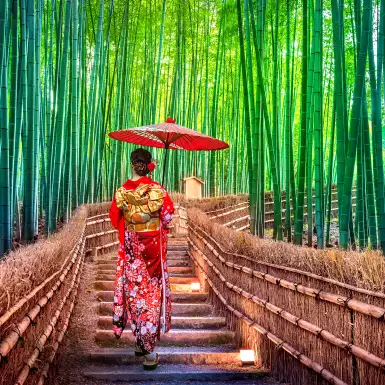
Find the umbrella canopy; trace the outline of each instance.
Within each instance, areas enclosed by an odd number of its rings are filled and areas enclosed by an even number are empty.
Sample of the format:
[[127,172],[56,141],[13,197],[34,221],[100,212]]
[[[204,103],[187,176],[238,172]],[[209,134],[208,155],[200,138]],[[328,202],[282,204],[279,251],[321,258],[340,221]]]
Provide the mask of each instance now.
[[109,136],[114,139],[143,146],[180,150],[200,151],[205,150],[220,150],[230,147],[227,143],[209,136],[184,127],[176,124],[174,119],[168,118],[165,123],[151,125],[114,131],[109,133]]
[[165,172],[167,160],[168,149],[197,151],[210,150],[219,150],[228,148],[230,146],[225,142],[220,140],[184,127],[177,124],[175,124],[175,120],[168,117],[165,123],[151,125],[114,131],[109,133],[110,137],[117,140],[148,147],[162,148],[166,148],[164,160],[162,184],[164,185]]

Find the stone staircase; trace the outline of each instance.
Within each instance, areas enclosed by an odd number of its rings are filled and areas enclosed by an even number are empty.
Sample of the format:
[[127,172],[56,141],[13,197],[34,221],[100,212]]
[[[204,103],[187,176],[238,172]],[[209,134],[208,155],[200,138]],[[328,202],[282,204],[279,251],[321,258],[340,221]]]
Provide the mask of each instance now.
[[226,382],[233,381],[250,384],[273,384],[266,378],[267,372],[256,367],[242,367],[239,358],[239,350],[234,344],[234,333],[227,328],[225,318],[213,314],[213,308],[207,301],[207,294],[202,292],[191,292],[191,283],[196,281],[187,252],[188,247],[186,239],[170,238],[167,258],[172,292],[172,330],[161,337],[157,344],[160,363],[155,371],[144,371],[142,367],[143,358],[134,356],[134,338],[129,328],[125,330],[119,340],[115,339],[112,329],[112,314],[116,253],[101,256],[95,261],[97,269],[95,288],[98,293],[99,306],[95,337],[98,349],[90,353],[88,366],[84,370],[84,376],[93,380],[92,384],[117,381],[130,383],[134,382],[151,381],[157,383],[175,381],[179,384],[185,381],[195,381],[205,383],[222,381]]

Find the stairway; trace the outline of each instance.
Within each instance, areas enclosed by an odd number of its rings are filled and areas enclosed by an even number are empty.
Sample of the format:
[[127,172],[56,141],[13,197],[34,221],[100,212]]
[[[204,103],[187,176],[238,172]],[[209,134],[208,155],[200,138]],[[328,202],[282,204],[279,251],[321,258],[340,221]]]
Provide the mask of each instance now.
[[134,338],[128,326],[119,340],[115,339],[112,329],[112,314],[116,253],[101,256],[95,261],[97,269],[96,281],[94,285],[98,293],[98,324],[96,325],[95,340],[99,348],[90,353],[88,366],[84,370],[84,376],[93,380],[93,384],[118,381],[129,383],[147,381],[156,381],[156,383],[175,381],[179,384],[189,380],[205,383],[222,381],[226,383],[230,381],[245,384],[273,384],[265,377],[267,372],[254,366],[242,367],[239,360],[239,351],[234,344],[234,333],[227,328],[225,318],[213,314],[213,308],[207,301],[207,294],[202,292],[191,292],[191,283],[196,281],[187,252],[188,247],[186,239],[170,238],[167,257],[172,293],[172,329],[162,336],[157,345],[160,363],[155,371],[144,371],[142,367],[143,358],[134,356]]

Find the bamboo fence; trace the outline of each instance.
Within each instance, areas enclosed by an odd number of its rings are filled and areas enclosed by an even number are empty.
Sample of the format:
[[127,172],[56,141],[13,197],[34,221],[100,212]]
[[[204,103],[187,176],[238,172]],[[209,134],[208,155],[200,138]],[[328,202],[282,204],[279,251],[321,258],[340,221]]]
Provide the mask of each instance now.
[[[240,202],[242,203],[231,204],[231,201],[227,200],[227,206],[224,202],[222,208],[208,211],[202,210],[213,219],[225,226],[238,231],[243,231],[249,229],[250,224],[249,205],[248,201]],[[264,221],[266,229],[274,227],[274,204],[272,194],[269,192],[265,194],[265,208]],[[337,191],[336,187],[333,187],[332,192],[332,197],[331,218],[338,218],[338,208]],[[286,202],[285,195],[283,191],[281,203],[282,209],[282,219],[283,227],[285,224]],[[356,192],[354,188],[352,194],[352,206],[354,211],[356,206],[355,200],[356,198],[355,194]],[[307,214],[307,205],[305,201],[304,208],[305,217],[304,219],[306,224]],[[313,217],[315,214],[315,203],[313,203]],[[222,197],[224,201],[229,197],[227,196]],[[316,198],[314,194],[312,198]],[[201,209],[198,204],[197,206]]]
[[[85,205],[74,217],[74,221],[65,226],[71,226],[75,223],[81,223],[81,230],[78,234],[78,240],[68,255],[66,255],[59,269],[46,277],[41,282],[20,298],[0,315],[0,385],[45,384],[52,383],[55,376],[58,350],[68,328],[72,312],[74,308],[86,253],[88,228],[87,224],[93,214],[93,220],[105,216],[105,214],[100,215],[100,211],[105,212],[106,205]],[[49,239],[40,243],[40,247],[48,250],[52,241]],[[14,282],[14,287],[7,287],[8,292],[18,292],[18,282]],[[47,258],[60,258],[63,256],[46,252]],[[66,242],[64,229],[64,238],[59,232],[57,238],[62,242]],[[15,256],[22,261],[22,251],[18,250],[21,255]],[[27,253],[34,245],[25,247]],[[35,269],[40,267],[34,265]],[[1,264],[0,268],[5,268]]]
[[385,294],[356,287],[314,274],[296,269],[255,260],[247,256],[239,255],[224,250],[218,242],[202,228],[202,224],[197,225],[189,221],[189,230],[190,256],[196,267],[196,272],[203,286],[209,288],[210,300],[220,313],[225,315],[231,328],[236,331],[238,346],[255,349],[260,364],[270,368],[275,376],[294,385],[332,384],[367,385],[377,385],[385,383],[385,360],[383,348],[385,341]]

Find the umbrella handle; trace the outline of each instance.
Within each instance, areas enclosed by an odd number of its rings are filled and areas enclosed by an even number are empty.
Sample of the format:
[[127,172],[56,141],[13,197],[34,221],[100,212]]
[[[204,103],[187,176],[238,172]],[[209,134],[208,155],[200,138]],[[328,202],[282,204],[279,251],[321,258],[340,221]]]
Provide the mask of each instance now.
[[169,149],[169,147],[165,147],[164,161],[163,166],[163,171],[162,182],[162,186],[165,187],[164,185],[165,181],[165,175],[167,160]]

